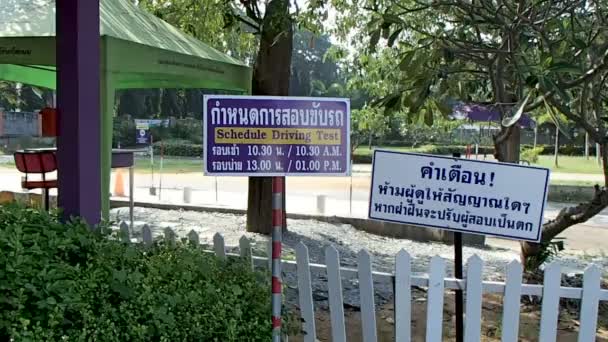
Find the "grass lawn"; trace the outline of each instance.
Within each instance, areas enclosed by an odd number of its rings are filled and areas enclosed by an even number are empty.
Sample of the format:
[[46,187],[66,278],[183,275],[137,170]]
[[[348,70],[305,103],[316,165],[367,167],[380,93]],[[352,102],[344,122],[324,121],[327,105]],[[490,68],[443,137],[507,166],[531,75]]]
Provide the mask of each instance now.
[[550,184],[553,185],[562,185],[575,186],[588,187],[592,187],[597,184],[602,185],[602,182],[587,181],[567,180],[551,180]]
[[[601,176],[602,170],[596,163],[594,158],[587,159],[583,157],[563,156],[559,156],[559,167],[555,168],[553,164],[553,156],[540,156],[538,161],[535,165],[550,168],[553,172],[566,173],[596,174]],[[166,157],[163,162],[163,173],[203,173],[203,160],[192,158]],[[144,173],[151,173],[150,161],[149,157],[137,157],[135,160],[135,167],[137,172]],[[554,180],[551,184],[567,185],[590,186],[596,183],[592,181],[564,180]],[[4,158],[0,160],[0,167],[14,169],[14,161],[10,158]],[[356,153],[360,155],[370,155],[374,152],[365,146],[357,148]],[[160,158],[155,156],[154,165],[154,173],[159,172],[160,164]],[[399,151],[416,151],[416,148],[398,148],[390,147],[389,149]]]
[[407,147],[393,147],[377,146],[373,146],[371,150],[366,146],[359,146],[354,152],[355,155],[366,156],[371,156],[373,153],[374,149],[382,149],[398,151],[403,152],[415,152],[417,148]]
[[540,155],[538,162],[534,165],[550,168],[553,172],[566,173],[596,174],[602,174],[602,168],[596,163],[595,158],[589,158],[588,161],[585,157],[579,156],[558,156],[558,167],[554,166],[554,156]]
[[[163,165],[163,173],[176,173],[203,172],[203,163],[202,159],[181,158],[173,157],[171,158],[164,158]],[[151,165],[149,157],[135,158],[135,168],[137,172],[147,173],[151,172]],[[160,157],[154,157],[154,173],[159,172],[160,164]]]

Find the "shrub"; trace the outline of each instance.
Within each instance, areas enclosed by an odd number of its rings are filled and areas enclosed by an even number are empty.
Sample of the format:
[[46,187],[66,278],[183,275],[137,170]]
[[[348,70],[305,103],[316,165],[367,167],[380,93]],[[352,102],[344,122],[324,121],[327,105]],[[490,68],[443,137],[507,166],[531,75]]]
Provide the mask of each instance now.
[[128,118],[122,117],[118,117],[113,119],[113,143],[117,146],[134,146],[136,143],[136,126],[133,120]]
[[527,161],[531,163],[535,163],[539,160],[539,156],[544,149],[543,147],[537,147],[535,148],[530,148],[522,150],[521,154],[520,159],[523,160]]
[[59,223],[54,215],[10,205],[0,207],[0,261],[4,266],[0,272],[0,286],[2,293],[0,304],[0,340],[8,341],[269,341],[271,335],[269,286],[264,275],[252,272],[246,263],[238,260],[222,261],[196,247],[182,243],[168,244],[158,243],[149,248],[126,244],[110,237],[104,227],[92,233],[86,224],[77,220],[64,224]]
[[[561,145],[559,148],[559,155],[576,156],[584,156],[584,146],[576,145]],[[554,155],[554,145],[544,145],[538,144],[536,148],[541,148],[540,155]],[[595,155],[595,145],[591,145],[589,148],[589,152],[591,155]],[[526,144],[522,145],[522,149],[528,149],[534,146]]]
[[[415,152],[422,153],[440,155],[451,155],[454,153],[461,153],[464,158],[466,150],[466,146],[456,145],[423,145],[414,149]],[[494,150],[493,147],[487,146],[478,146],[478,154],[493,154]],[[475,145],[471,145],[471,153],[475,153],[474,146]]]
[[154,143],[154,152],[156,155],[160,154],[160,147],[162,143],[164,150],[164,155],[171,156],[187,157],[191,157],[202,158],[203,152],[203,146],[199,144],[194,144],[189,141],[185,140],[177,139],[173,139],[169,140],[165,140]]
[[[407,151],[429,154],[442,155],[451,155],[454,153],[461,153],[464,158],[466,146],[448,145],[423,145],[415,148],[407,149]],[[373,151],[367,150],[367,148],[360,148],[362,149],[357,149],[353,155],[353,163],[358,164],[368,164],[372,162],[373,156]],[[478,146],[478,154],[487,154],[492,155],[494,151],[493,147],[489,146]],[[472,153],[474,153],[474,146],[472,146]],[[379,147],[384,148],[391,149],[391,147]],[[400,151],[404,149],[396,149]]]
[[355,164],[371,164],[373,160],[373,155],[371,154],[362,154],[354,153],[352,157],[352,162]]
[[195,144],[203,144],[203,134],[202,121],[199,119],[195,119],[189,118],[187,119],[176,120],[174,125],[170,128],[169,132],[169,136],[174,139],[182,139],[187,140]]

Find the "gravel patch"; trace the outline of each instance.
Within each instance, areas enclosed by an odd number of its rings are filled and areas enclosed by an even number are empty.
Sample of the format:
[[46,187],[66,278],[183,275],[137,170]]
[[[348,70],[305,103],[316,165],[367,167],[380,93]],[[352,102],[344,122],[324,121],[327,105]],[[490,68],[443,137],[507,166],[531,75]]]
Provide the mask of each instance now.
[[[348,224],[333,224],[311,220],[296,220],[288,219],[288,231],[284,235],[284,259],[295,259],[294,247],[301,241],[308,247],[311,263],[324,264],[324,248],[331,243],[339,252],[342,266],[356,268],[357,253],[364,248],[373,256],[373,271],[393,272],[395,256],[402,248],[412,255],[412,271],[426,273],[432,256],[439,255],[447,260],[448,275],[453,273],[453,246],[432,242],[422,242],[378,236],[358,230]],[[254,255],[265,256],[268,236],[245,232],[246,216],[240,215],[176,210],[164,210],[144,208],[135,208],[134,213],[135,221],[132,237],[140,237],[143,225],[148,224],[154,237],[162,236],[164,228],[171,227],[179,237],[185,237],[192,229],[198,233],[202,244],[212,245],[215,233],[222,234],[228,247],[236,249],[239,239],[243,236],[248,237],[252,243]],[[502,280],[505,267],[510,261],[519,259],[518,253],[511,249],[466,247],[462,250],[464,259],[476,254],[484,260],[484,280]],[[590,255],[573,252],[565,252],[556,259],[570,272],[580,272],[591,263],[596,263],[604,270],[608,269],[608,258],[604,255]],[[327,291],[325,274],[313,273],[312,280],[315,299],[322,305],[326,305]],[[358,307],[358,288],[356,280],[343,282],[344,301],[348,305]],[[375,281],[376,302],[380,306],[392,298],[392,284]],[[297,303],[297,282],[295,274],[284,274],[284,282],[291,288],[286,291],[286,296],[289,302]],[[118,208],[111,211],[111,219],[117,221],[128,220],[128,208]]]

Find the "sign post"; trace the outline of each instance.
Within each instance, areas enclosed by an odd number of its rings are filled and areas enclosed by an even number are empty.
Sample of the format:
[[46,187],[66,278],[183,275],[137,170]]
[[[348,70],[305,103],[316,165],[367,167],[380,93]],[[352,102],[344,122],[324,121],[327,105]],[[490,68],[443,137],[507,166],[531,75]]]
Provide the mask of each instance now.
[[282,231],[285,225],[285,176],[350,176],[350,104],[348,99],[317,98],[205,95],[203,100],[204,114],[204,159],[204,170],[206,175],[224,176],[272,177],[272,312],[273,342],[279,342],[281,338],[281,311],[282,303],[281,258]]
[[272,184],[272,261],[271,273],[272,275],[271,283],[272,291],[272,316],[273,338],[273,342],[281,342],[281,325],[282,293],[281,264],[282,236],[282,231],[284,223],[284,215],[283,198],[285,177],[273,177]]
[[[538,242],[541,238],[544,208],[546,203],[550,173],[549,169],[512,164],[489,162],[472,159],[460,159],[460,154],[455,154],[451,157],[377,150],[374,153],[370,198],[369,219],[409,224],[417,226],[450,230],[454,232],[455,278],[463,279],[462,241],[462,233],[466,233],[496,236],[511,239]],[[457,341],[463,341],[463,290],[456,290],[455,296]]]
[[[455,306],[456,318],[455,316],[456,324],[456,342],[464,342],[464,301],[463,292],[460,288],[455,291]],[[463,250],[462,236],[462,232],[453,232],[454,242],[453,240],[454,248],[454,274],[456,279],[463,279],[463,267],[462,248]],[[461,157],[461,153],[453,153],[451,157],[457,158]]]
[[[460,289],[456,289],[455,294],[456,329],[456,342],[464,342],[464,302],[463,291]],[[463,245],[462,242],[462,232],[454,232],[454,262],[455,278],[462,280],[463,278],[463,266],[462,249]]]

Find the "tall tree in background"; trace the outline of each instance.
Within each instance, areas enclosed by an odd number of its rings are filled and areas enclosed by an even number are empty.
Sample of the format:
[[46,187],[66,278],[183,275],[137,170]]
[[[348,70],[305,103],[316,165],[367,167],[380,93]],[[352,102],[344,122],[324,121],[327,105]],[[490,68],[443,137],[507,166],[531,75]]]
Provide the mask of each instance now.
[[[297,30],[294,34],[294,41],[291,70],[290,95],[296,96],[323,96],[332,85],[343,83],[340,73],[340,69],[335,60],[326,57],[333,47],[327,35],[320,35],[318,36],[307,30]],[[315,95],[314,92],[320,89],[325,90],[319,94]]]
[[12,110],[19,105],[19,99],[15,85],[16,84],[12,82],[0,81],[0,108],[3,108],[5,110]]

